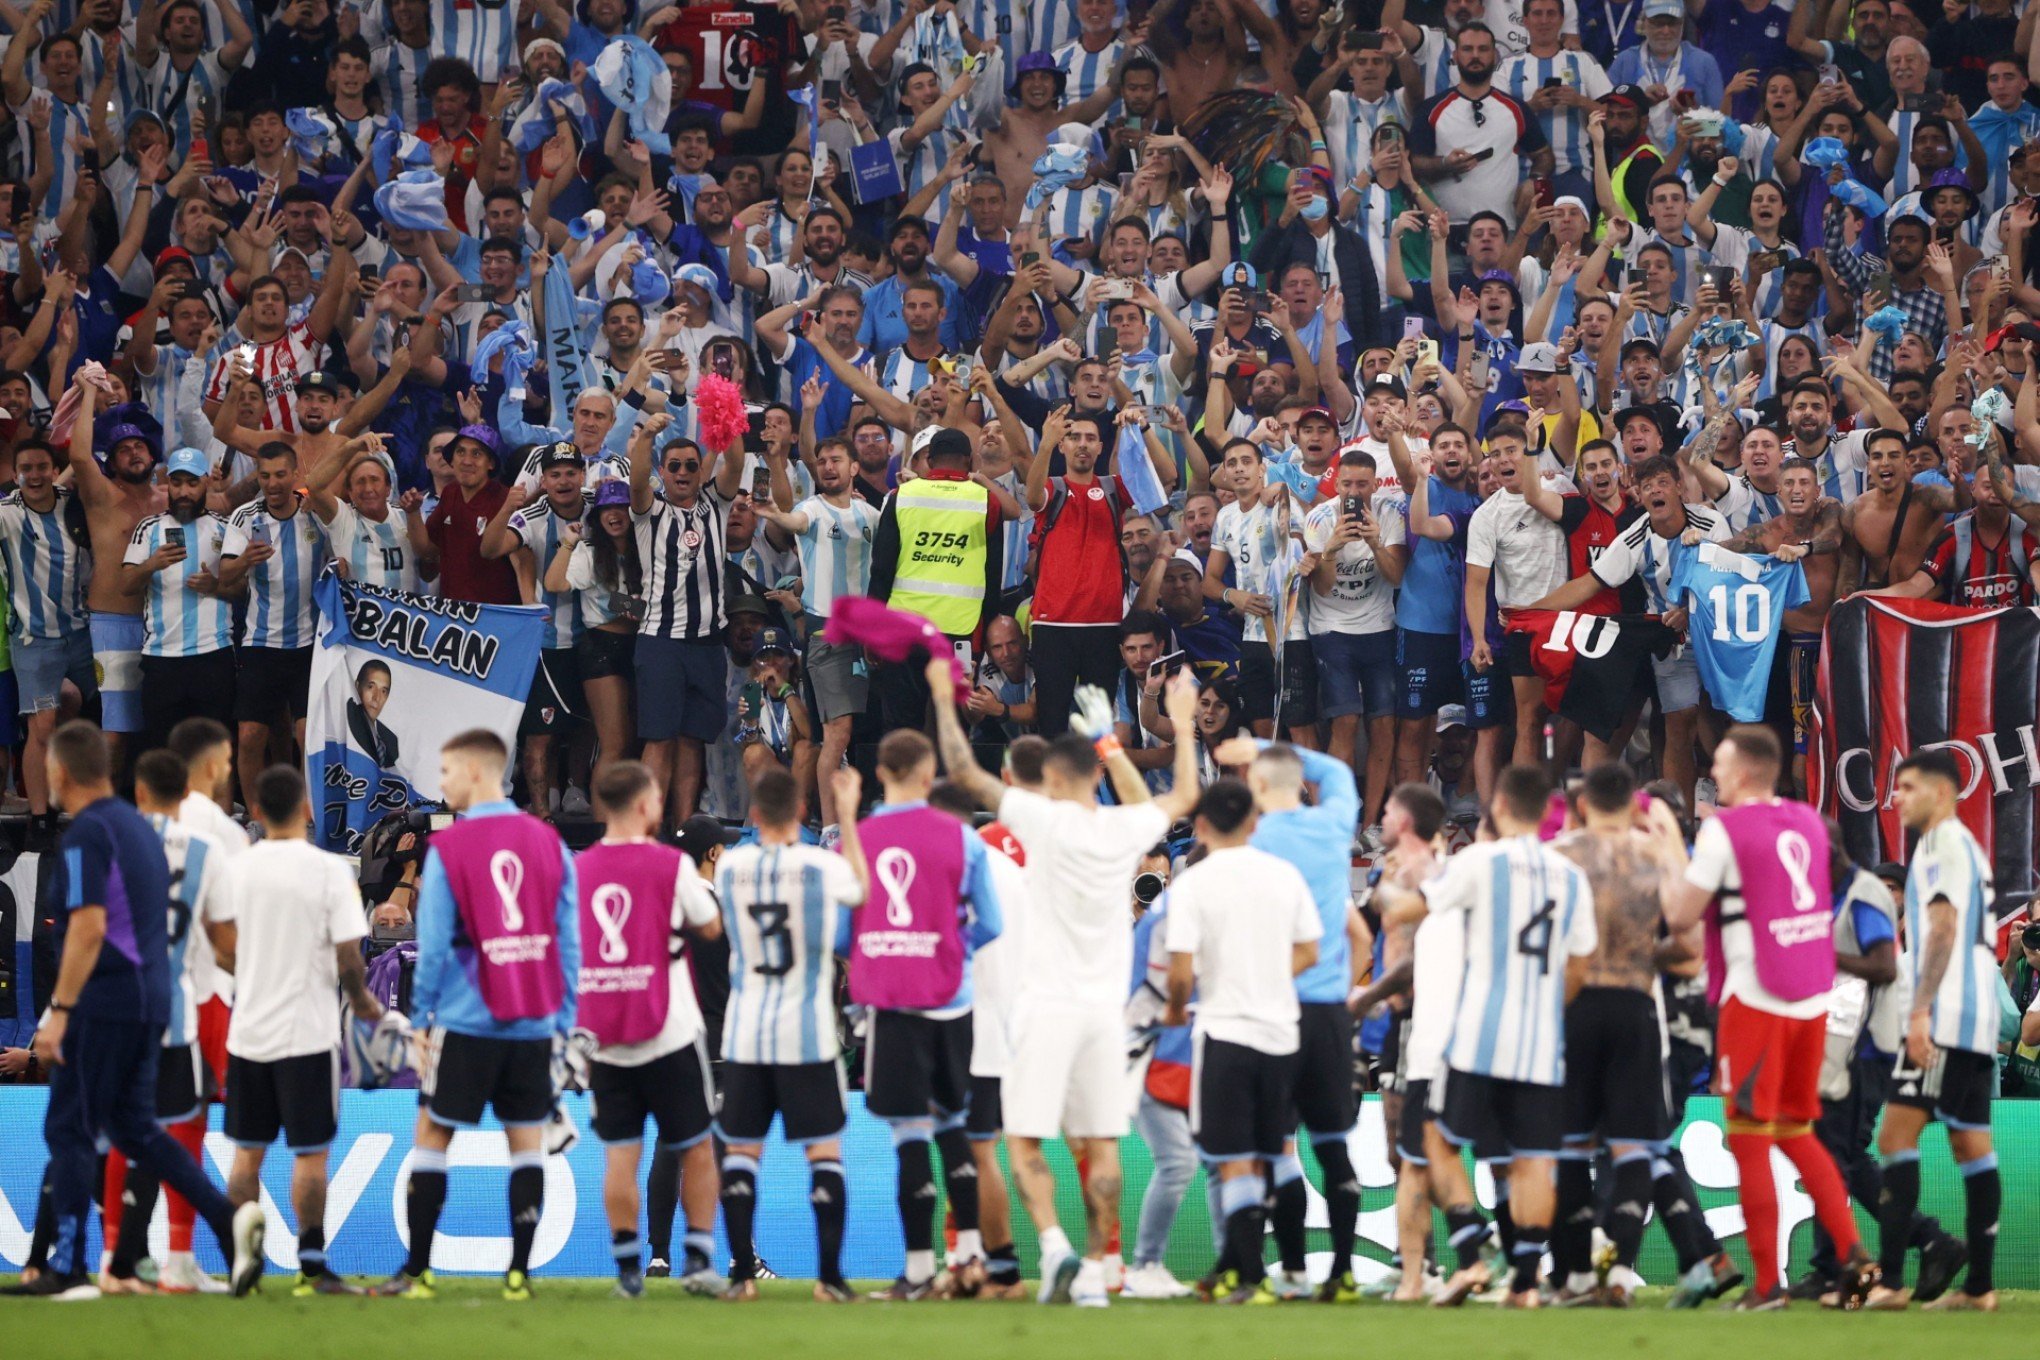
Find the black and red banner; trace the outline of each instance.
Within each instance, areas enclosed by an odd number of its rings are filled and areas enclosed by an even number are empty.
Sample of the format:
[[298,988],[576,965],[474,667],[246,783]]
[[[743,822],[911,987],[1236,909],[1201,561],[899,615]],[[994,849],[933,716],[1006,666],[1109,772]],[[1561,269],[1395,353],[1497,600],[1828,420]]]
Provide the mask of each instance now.
[[1923,601],[1858,596],[1836,604],[1826,626],[1806,768],[1812,802],[1840,823],[1848,853],[1860,865],[1909,860],[1909,841],[1891,797],[1896,766],[1916,750],[1947,749],[1963,772],[1960,814],[1993,865],[1999,923],[2023,914],[2035,891],[2035,859],[2040,847],[2040,751],[2035,734],[2040,718],[2040,612],[2027,608],[1970,609]]

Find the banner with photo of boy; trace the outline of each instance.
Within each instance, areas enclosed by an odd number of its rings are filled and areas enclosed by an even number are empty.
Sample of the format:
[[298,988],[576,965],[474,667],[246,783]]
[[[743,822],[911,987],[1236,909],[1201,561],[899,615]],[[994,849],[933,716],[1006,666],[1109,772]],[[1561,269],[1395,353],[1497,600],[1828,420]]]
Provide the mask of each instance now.
[[454,734],[478,727],[496,731],[512,751],[543,643],[544,610],[452,601],[362,586],[329,573],[314,588],[318,621],[306,729],[307,781],[313,805],[316,843],[336,852],[354,853],[366,831],[389,812],[440,798],[439,747]]

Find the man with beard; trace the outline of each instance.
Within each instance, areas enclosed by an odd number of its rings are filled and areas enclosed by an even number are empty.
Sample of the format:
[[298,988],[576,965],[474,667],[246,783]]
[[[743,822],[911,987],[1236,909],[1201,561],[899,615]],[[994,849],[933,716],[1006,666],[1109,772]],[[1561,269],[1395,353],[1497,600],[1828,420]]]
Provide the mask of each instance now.
[[1464,223],[1474,212],[1488,208],[1502,213],[1512,227],[1521,214],[1517,193],[1521,180],[1519,152],[1534,176],[1551,176],[1556,161],[1539,123],[1520,104],[1492,87],[1498,58],[1494,34],[1484,22],[1462,26],[1453,45],[1459,77],[1456,85],[1431,99],[1419,110],[1408,140],[1412,167],[1421,180],[1434,187],[1434,198],[1456,223]]
[[[1648,116],[1654,97],[1635,83],[1618,83],[1614,89],[1600,97],[1601,115],[1588,117],[1588,136],[1594,147],[1599,200],[1610,209],[1633,221],[1641,221],[1650,186],[1665,163],[1664,155],[1649,136]],[[1666,26],[1672,49],[1704,58],[1705,54],[1681,42],[1682,26],[1676,23]],[[1611,79],[1621,82],[1623,61],[1619,58],[1609,71]]]
[[205,717],[226,725],[232,719],[236,678],[231,607],[218,586],[219,559],[227,528],[225,521],[205,510],[211,466],[206,456],[194,448],[179,448],[167,459],[164,489],[166,510],[137,522],[122,557],[120,570],[100,573],[116,579],[124,593],[138,599],[143,630],[141,663],[142,750],[163,746],[173,725],[188,717]]
[[72,535],[67,520],[71,490],[56,483],[55,452],[48,444],[34,439],[14,451],[15,490],[0,501],[0,557],[9,591],[10,647],[28,740],[21,764],[34,829],[54,839],[57,813],[50,807],[45,755],[57,722],[66,679],[84,696],[94,691],[95,679],[84,597],[91,559]]
[[[1809,376],[1790,387],[1786,411],[1793,438],[1785,453],[1807,459],[1815,468],[1825,494],[1847,505],[1863,494],[1867,484],[1867,441],[1877,433],[1876,428],[1841,434],[1833,426],[1833,394],[1826,380]],[[1885,430],[1900,432],[1902,445],[1906,422],[1877,383],[1866,381],[1851,359],[1838,357],[1827,360],[1835,376],[1848,385],[1864,401],[1868,414]]]
[[1155,611],[1168,626],[1169,636],[1164,642],[1163,653],[1181,651],[1202,684],[1236,676],[1240,653],[1240,628],[1219,603],[1205,599],[1203,591],[1204,563],[1190,547],[1179,547],[1151,563],[1131,612]]
[[[1221,467],[1236,498],[1220,512],[1205,567],[1205,597],[1239,608],[1247,615],[1241,658],[1241,690],[1248,720],[1256,736],[1273,739],[1286,727],[1291,742],[1314,750],[1318,708],[1318,674],[1300,606],[1286,609],[1286,629],[1280,637],[1270,636],[1270,620],[1277,614],[1278,571],[1292,552],[1303,548],[1303,512],[1285,486],[1266,487],[1264,462],[1257,447],[1246,439],[1233,439],[1225,445]],[[1318,553],[1305,551],[1288,576],[1291,586],[1299,588],[1318,565]],[[1237,586],[1225,582],[1229,569],[1236,572]],[[1279,666],[1274,648],[1282,648]]]
[[[1407,499],[1390,510],[1404,519],[1408,558],[1396,604],[1396,665],[1402,683],[1397,702],[1397,730],[1394,778],[1398,784],[1421,782],[1427,769],[1438,711],[1464,701],[1460,648],[1465,549],[1450,536],[1436,540],[1418,533],[1412,505]],[[1442,424],[1433,430],[1429,451],[1414,451],[1401,429],[1383,430],[1395,475],[1406,496],[1422,485],[1428,514],[1465,522],[1481,502],[1473,483],[1471,437],[1456,425]]]
[[860,294],[871,287],[871,280],[849,268],[842,258],[847,238],[843,221],[832,205],[818,202],[808,207],[801,229],[803,263],[796,265],[777,263],[765,266],[768,285],[761,294],[774,309],[810,296],[824,288],[847,285]]
[[1919,569],[1929,546],[1943,525],[1945,516],[1968,510],[1971,500],[1966,479],[1957,477],[1950,487],[1912,481],[1907,468],[1905,436],[1894,430],[1873,430],[1864,443],[1868,484],[1861,495],[1846,503],[1841,518],[1843,537],[1839,592],[1844,597],[1862,588],[1876,589],[1907,580]]
[[594,359],[603,385],[613,391],[622,385],[643,347],[645,320],[643,305],[632,296],[615,296],[603,306],[601,317],[601,330],[607,353]]
[[918,282],[927,281],[942,291],[944,314],[940,324],[940,340],[944,350],[952,353],[964,348],[966,304],[953,280],[929,268],[930,236],[924,219],[903,216],[893,223],[888,238],[888,254],[893,266],[893,275],[865,292],[866,311],[858,333],[859,342],[878,353],[901,345],[907,340],[908,328],[903,307],[907,287]]
[[[865,368],[874,356],[860,345],[856,337],[865,311],[860,285],[837,283],[817,286],[814,290],[758,316],[756,330],[760,352],[773,360],[780,368],[782,393],[790,395],[797,410],[804,416],[812,383],[820,386],[814,414],[814,436],[822,440],[843,432],[858,400],[849,387],[838,381],[815,348],[825,344],[855,367]],[[805,312],[807,321],[798,334],[794,328]]]
[[851,429],[851,447],[854,469],[851,494],[875,506],[882,506],[895,482],[891,469],[894,433],[891,427],[875,416],[868,415],[858,419]]
[[[94,455],[94,410],[100,394],[94,383],[78,382],[81,405],[72,433],[70,453],[74,492],[85,513],[93,562],[112,564],[121,559],[137,522],[163,508],[162,494],[152,483],[158,454],[157,438],[133,423],[115,423],[108,432],[109,449],[103,469]],[[101,721],[117,783],[125,766],[127,738],[143,729],[139,661],[145,639],[139,600],[115,570],[94,571],[86,582],[91,648],[100,671]]]
[[283,429],[251,428],[239,423],[247,388],[258,381],[258,371],[234,368],[227,389],[227,399],[221,401],[211,419],[214,436],[231,450],[254,458],[264,446],[280,443],[292,448],[300,466],[311,469],[339,456],[347,441],[369,428],[409,373],[413,357],[407,347],[392,352],[389,367],[379,382],[349,404],[346,400],[346,388],[338,374],[321,369],[295,378],[295,427]]
[[1491,605],[1498,612],[1529,607],[1564,581],[1565,537],[1561,528],[1532,505],[1528,498],[1538,474],[1520,433],[1499,430],[1488,438],[1498,487],[1469,520],[1464,594],[1467,617],[1474,630],[1469,662],[1476,675],[1494,669],[1498,661],[1509,680],[1516,720],[1513,764],[1541,769],[1544,719],[1544,683],[1531,663],[1529,635],[1516,631],[1506,635],[1503,656],[1496,656],[1483,623]]
[[[1830,198],[1825,213],[1825,248],[1828,261],[1847,292],[1861,299],[1871,293],[1873,278],[1883,264],[1891,275],[1888,303],[1901,309],[1906,315],[1906,330],[1921,335],[1931,351],[1938,351],[1948,332],[1949,310],[1943,291],[1928,279],[1926,270],[1931,228],[1922,216],[1895,213],[1885,220],[1885,259],[1881,262],[1859,243],[1856,248],[1845,247],[1843,227],[1844,208],[1839,199]],[[1880,344],[1871,356],[1869,376],[1879,383],[1887,381],[1895,368],[1894,347]]]

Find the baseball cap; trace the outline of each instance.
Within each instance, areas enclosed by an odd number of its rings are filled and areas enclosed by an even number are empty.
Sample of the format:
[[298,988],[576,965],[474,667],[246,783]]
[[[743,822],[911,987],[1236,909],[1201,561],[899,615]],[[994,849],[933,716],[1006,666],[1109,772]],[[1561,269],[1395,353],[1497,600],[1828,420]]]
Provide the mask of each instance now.
[[712,297],[720,292],[720,282],[708,266],[697,263],[690,263],[679,267],[674,276],[676,284],[690,284],[699,288]]
[[627,482],[617,478],[609,478],[596,486],[592,507],[598,510],[618,506],[628,506],[631,502],[631,489]]
[[941,457],[970,459],[974,456],[969,437],[961,431],[948,428],[929,427],[917,434],[913,442],[913,454],[926,453],[930,458]]
[[1242,261],[1236,261],[1223,270],[1220,277],[1221,289],[1243,288],[1248,291],[1255,291],[1259,286],[1259,274],[1252,265]]
[[769,617],[770,611],[768,605],[760,596],[747,592],[732,595],[726,610],[726,615],[751,614]]
[[1605,104],[1621,102],[1639,110],[1648,110],[1652,102],[1647,93],[1639,86],[1632,83],[1616,86],[1607,93],[1599,97],[1598,101]]
[[1683,0],[1644,0],[1642,8],[1642,17],[1646,19],[1664,17],[1685,17],[1685,10]]
[[1204,564],[1196,555],[1194,551],[1187,547],[1180,547],[1170,557],[1170,565],[1184,565],[1196,571],[1201,576],[1205,569]]
[[1554,374],[1560,371],[1559,351],[1557,345],[1547,342],[1537,342],[1523,347],[1517,363],[1517,371],[1527,373]]
[[184,474],[203,479],[211,473],[211,463],[207,455],[198,449],[186,446],[178,448],[171,453],[165,465],[166,475]]
[[795,653],[790,638],[783,628],[766,628],[760,635],[753,656],[763,656],[772,651],[790,656]]
[[724,827],[718,819],[705,813],[689,817],[679,828],[676,837],[679,848],[699,865],[709,852],[728,843]]
[[181,262],[195,270],[195,264],[191,252],[182,246],[168,245],[155,256],[153,263],[154,272],[160,275],[167,264]]
[[306,374],[297,381],[296,390],[299,394],[316,391],[325,393],[336,398],[344,397],[345,389],[337,374],[323,369]]
[[1339,422],[1329,409],[1322,405],[1314,405],[1303,410],[1299,413],[1298,420],[1299,425],[1303,420],[1320,419],[1336,428]]
[[1441,707],[1436,714],[1435,732],[1441,734],[1452,728],[1467,726],[1467,716],[1465,706],[1456,704],[1449,704]]
[[1377,373],[1367,384],[1365,391],[1370,394],[1376,391],[1387,391],[1399,399],[1407,399],[1407,389],[1403,380],[1390,373]]
[[541,446],[538,452],[538,467],[542,471],[558,466],[584,466],[584,460],[578,448],[569,441],[558,441]]
[[1480,274],[1476,280],[1476,291],[1490,284],[1498,284],[1507,288],[1520,302],[1521,298],[1520,288],[1514,276],[1508,272],[1500,269],[1491,269]]

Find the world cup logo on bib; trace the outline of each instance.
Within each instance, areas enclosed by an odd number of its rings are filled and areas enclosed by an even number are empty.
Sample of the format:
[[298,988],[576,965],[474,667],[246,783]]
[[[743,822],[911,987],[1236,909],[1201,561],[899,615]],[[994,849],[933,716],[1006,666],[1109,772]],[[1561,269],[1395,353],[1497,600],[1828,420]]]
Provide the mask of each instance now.
[[1776,847],[1778,855],[1789,881],[1794,912],[1806,912],[1814,910],[1820,903],[1811,879],[1812,851],[1805,837],[1794,831],[1786,831],[1777,836]]
[[602,937],[597,951],[605,963],[621,964],[629,957],[629,947],[622,930],[629,919],[633,905],[632,896],[628,889],[619,884],[606,884],[595,890],[590,900],[590,908]]
[[886,917],[888,924],[895,928],[904,928],[912,924],[914,913],[907,895],[915,877],[916,865],[913,855],[904,848],[890,847],[880,852],[875,861],[874,870],[887,895]]
[[512,850],[497,850],[491,857],[489,867],[491,880],[498,894],[502,910],[503,929],[512,933],[522,931],[525,923],[518,897],[524,874],[522,862]]

